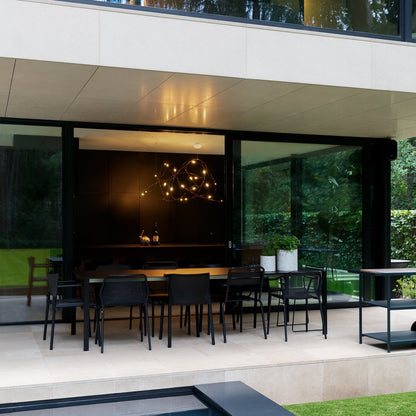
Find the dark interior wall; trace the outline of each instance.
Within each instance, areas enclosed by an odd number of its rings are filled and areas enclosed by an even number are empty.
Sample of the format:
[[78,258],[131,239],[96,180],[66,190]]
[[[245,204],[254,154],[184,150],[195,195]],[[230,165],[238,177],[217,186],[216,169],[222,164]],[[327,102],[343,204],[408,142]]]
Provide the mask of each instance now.
[[[94,244],[138,244],[141,230],[144,229],[145,235],[151,236],[155,222],[157,222],[161,243],[208,243],[224,241],[225,212],[223,203],[213,202],[197,198],[184,203],[173,201],[163,201],[159,186],[155,182],[154,175],[164,162],[168,161],[178,167],[190,159],[193,155],[106,151],[79,150],[75,206],[75,245]],[[204,155],[199,157],[206,162],[219,186],[217,193],[218,197],[223,198],[224,156]],[[153,184],[145,198],[139,198],[139,192],[143,191]]]

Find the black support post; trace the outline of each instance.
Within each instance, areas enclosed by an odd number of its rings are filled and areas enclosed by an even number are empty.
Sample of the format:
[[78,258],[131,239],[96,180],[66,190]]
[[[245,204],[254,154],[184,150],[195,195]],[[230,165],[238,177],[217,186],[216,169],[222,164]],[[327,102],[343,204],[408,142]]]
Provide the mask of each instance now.
[[[391,161],[397,157],[397,143],[392,140],[385,140],[381,139],[370,144],[363,146],[363,171],[362,175],[363,179],[363,268],[379,268],[390,267],[391,258],[390,253],[391,192]],[[377,299],[385,296],[385,286],[380,278],[380,283],[375,287]]]

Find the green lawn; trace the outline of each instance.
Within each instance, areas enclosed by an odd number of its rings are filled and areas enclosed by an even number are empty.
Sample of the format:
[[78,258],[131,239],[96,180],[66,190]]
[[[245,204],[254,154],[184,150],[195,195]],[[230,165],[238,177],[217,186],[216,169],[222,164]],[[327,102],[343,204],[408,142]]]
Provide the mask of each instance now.
[[284,406],[297,416],[407,416],[416,415],[416,392],[383,395],[350,399],[321,402]]
[[0,288],[11,287],[27,286],[28,282],[28,263],[27,258],[30,256],[34,256],[37,262],[44,262],[47,257],[51,257],[51,249],[47,248],[43,249],[14,249],[8,250],[4,249],[0,250]]

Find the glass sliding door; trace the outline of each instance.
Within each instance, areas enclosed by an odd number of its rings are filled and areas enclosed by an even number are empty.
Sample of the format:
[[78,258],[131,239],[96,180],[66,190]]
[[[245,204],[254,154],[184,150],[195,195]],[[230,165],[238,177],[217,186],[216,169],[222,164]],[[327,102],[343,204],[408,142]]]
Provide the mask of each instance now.
[[[28,258],[33,256],[36,263],[46,263],[48,258],[62,256],[62,149],[61,128],[54,127],[0,124],[0,324],[6,323],[40,321],[44,319],[44,310],[46,282],[35,282],[31,293],[29,293],[29,267]],[[36,275],[41,276],[46,274],[46,269],[37,269]]]
[[358,293],[358,281],[346,271],[350,269],[360,267],[362,262],[362,223],[361,148],[329,145],[236,140],[234,146],[233,208],[234,212],[233,233],[233,264],[243,264],[258,263],[262,247],[272,233],[296,235],[301,241],[299,252],[299,266],[309,266],[324,267],[328,273],[328,301],[355,301]]

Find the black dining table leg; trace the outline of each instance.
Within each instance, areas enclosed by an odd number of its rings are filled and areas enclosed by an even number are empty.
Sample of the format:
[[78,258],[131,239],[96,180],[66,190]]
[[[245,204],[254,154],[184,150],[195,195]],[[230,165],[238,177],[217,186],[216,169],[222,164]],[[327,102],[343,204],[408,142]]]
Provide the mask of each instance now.
[[90,289],[89,279],[85,278],[84,281],[84,323],[83,327],[84,343],[84,351],[89,351],[89,330],[90,326],[89,305],[89,287]]

